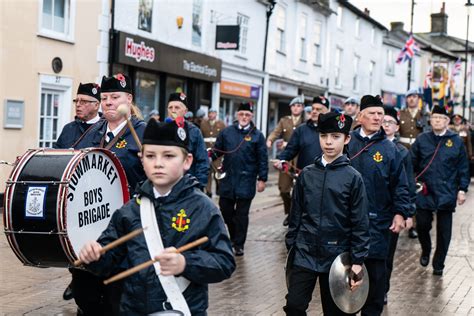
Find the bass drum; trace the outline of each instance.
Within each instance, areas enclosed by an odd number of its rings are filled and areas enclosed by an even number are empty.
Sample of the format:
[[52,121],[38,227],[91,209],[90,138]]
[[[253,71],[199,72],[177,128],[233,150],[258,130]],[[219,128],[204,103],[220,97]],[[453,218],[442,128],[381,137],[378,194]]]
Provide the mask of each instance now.
[[107,226],[113,213],[129,200],[128,184],[124,170],[115,154],[105,149],[90,148],[82,150],[65,150],[41,149],[29,150],[18,159],[6,184],[3,221],[5,234],[12,250],[23,264],[39,267],[68,267],[77,259],[79,251],[87,241],[96,240]]

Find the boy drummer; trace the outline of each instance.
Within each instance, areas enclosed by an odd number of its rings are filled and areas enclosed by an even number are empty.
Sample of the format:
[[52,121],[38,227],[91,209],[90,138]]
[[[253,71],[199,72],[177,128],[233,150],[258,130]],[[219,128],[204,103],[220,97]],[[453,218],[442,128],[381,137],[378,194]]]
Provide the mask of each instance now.
[[365,187],[360,173],[350,166],[349,159],[343,154],[344,146],[349,143],[352,120],[348,115],[332,113],[321,114],[318,119],[319,139],[323,154],[315,159],[314,164],[305,167],[298,177],[293,193],[288,232],[286,236],[286,245],[290,255],[287,268],[288,292],[284,309],[287,315],[305,315],[317,280],[319,278],[322,306],[325,315],[345,315],[335,304],[330,294],[328,279],[331,264],[340,253],[348,251],[352,259],[352,271],[355,276],[351,281],[352,290],[361,284],[363,262],[368,253],[369,237],[369,225]]
[[[205,315],[208,304],[208,283],[219,282],[230,277],[235,268],[235,263],[229,238],[219,210],[207,196],[199,190],[199,184],[196,179],[186,173],[191,166],[193,158],[188,152],[189,136],[187,126],[181,117],[168,123],[158,123],[154,120],[149,121],[144,133],[141,159],[148,179],[138,190],[139,195],[114,213],[108,227],[97,240],[87,243],[80,252],[79,259],[88,264],[87,269],[99,275],[105,275],[115,265],[125,260],[130,268],[150,259],[150,253],[158,250],[147,248],[149,239],[146,235],[147,231],[122,245],[101,255],[99,251],[105,245],[134,230],[145,226],[146,204],[156,218],[164,248],[155,258],[159,261],[159,270],[152,266],[125,279],[123,293],[120,304],[120,312],[125,315],[148,314],[169,309],[173,303],[173,299],[167,296],[167,285],[163,281],[166,276],[181,276],[188,280],[188,285],[182,294],[189,308],[184,314]],[[175,252],[176,248],[204,236],[208,236],[209,241],[203,245],[182,254]]]

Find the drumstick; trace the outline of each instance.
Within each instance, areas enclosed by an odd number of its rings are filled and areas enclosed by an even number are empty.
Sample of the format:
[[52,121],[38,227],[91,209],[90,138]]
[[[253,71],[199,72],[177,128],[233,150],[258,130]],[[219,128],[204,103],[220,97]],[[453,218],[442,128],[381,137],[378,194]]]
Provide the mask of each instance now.
[[[150,260],[136,266],[130,269],[124,271],[108,279],[104,280],[104,285],[106,285],[116,281],[120,280],[129,276],[137,272],[154,264],[157,260],[153,258],[153,259]],[[183,246],[178,248],[175,252],[177,253],[181,253],[192,248],[200,245],[208,241],[209,240],[207,236],[204,236],[194,241],[184,245]]]
[[[140,228],[133,231],[110,243],[105,246],[101,248],[100,253],[101,255],[110,250],[120,245],[137,236],[141,234],[147,227],[143,228]],[[73,262],[76,267],[82,264],[82,261],[79,259]]]
[[142,145],[140,140],[131,122],[128,117],[128,108],[125,104],[121,104],[117,109],[118,112],[123,115],[126,120],[128,127],[129,128],[134,139],[139,148],[140,151],[142,151]]

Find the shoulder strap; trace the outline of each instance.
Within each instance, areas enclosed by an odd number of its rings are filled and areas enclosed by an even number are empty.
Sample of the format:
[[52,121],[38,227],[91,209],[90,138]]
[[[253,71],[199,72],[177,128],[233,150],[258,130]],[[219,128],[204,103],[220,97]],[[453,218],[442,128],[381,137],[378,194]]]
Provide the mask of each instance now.
[[441,139],[438,143],[436,148],[431,159],[424,169],[415,177],[415,182],[419,180],[417,179],[420,177],[428,170],[437,154],[442,141]]

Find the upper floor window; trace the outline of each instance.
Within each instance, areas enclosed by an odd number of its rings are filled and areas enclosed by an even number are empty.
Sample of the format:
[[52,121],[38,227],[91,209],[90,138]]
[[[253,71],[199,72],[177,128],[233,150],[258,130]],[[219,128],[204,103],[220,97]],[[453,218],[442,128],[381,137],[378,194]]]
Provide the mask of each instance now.
[[237,22],[239,26],[240,24],[240,35],[239,52],[244,55],[246,54],[246,48],[248,32],[249,18],[249,17],[240,13],[238,13]]
[[343,11],[341,6],[338,6],[337,11],[337,26],[338,28],[342,28],[342,17]]
[[40,3],[40,19],[39,34],[50,37],[62,40],[71,41],[73,40],[73,29],[75,12],[74,11],[76,0],[42,0]]
[[372,26],[371,31],[371,44],[374,45],[375,43],[376,35],[375,28],[376,27]]
[[353,61],[353,85],[352,87],[353,91],[358,91],[359,89],[359,71],[360,57],[356,55],[355,54]]
[[284,8],[280,6],[278,9],[277,18],[277,34],[276,43],[277,51],[279,51],[285,53],[286,49],[285,47],[286,45],[285,35],[286,23],[286,12]]
[[390,75],[393,75],[394,73],[394,61],[393,52],[391,49],[387,49],[386,60],[385,72]]
[[313,27],[314,49],[314,62],[317,66],[321,64],[321,22],[317,21],[315,21],[315,23]]
[[307,47],[306,40],[307,16],[303,14],[300,19],[300,32],[299,30],[300,36],[300,60],[305,61],[306,61],[307,57],[306,55]]
[[335,85],[337,88],[341,88],[342,87],[341,76],[341,62],[343,51],[341,48],[336,48],[335,55],[335,65],[334,69],[335,75]]
[[355,23],[355,35],[358,39],[360,36],[360,19],[361,18],[357,17]]
[[369,91],[373,91],[373,87],[375,71],[375,67],[376,63],[373,61],[371,61],[369,65]]

